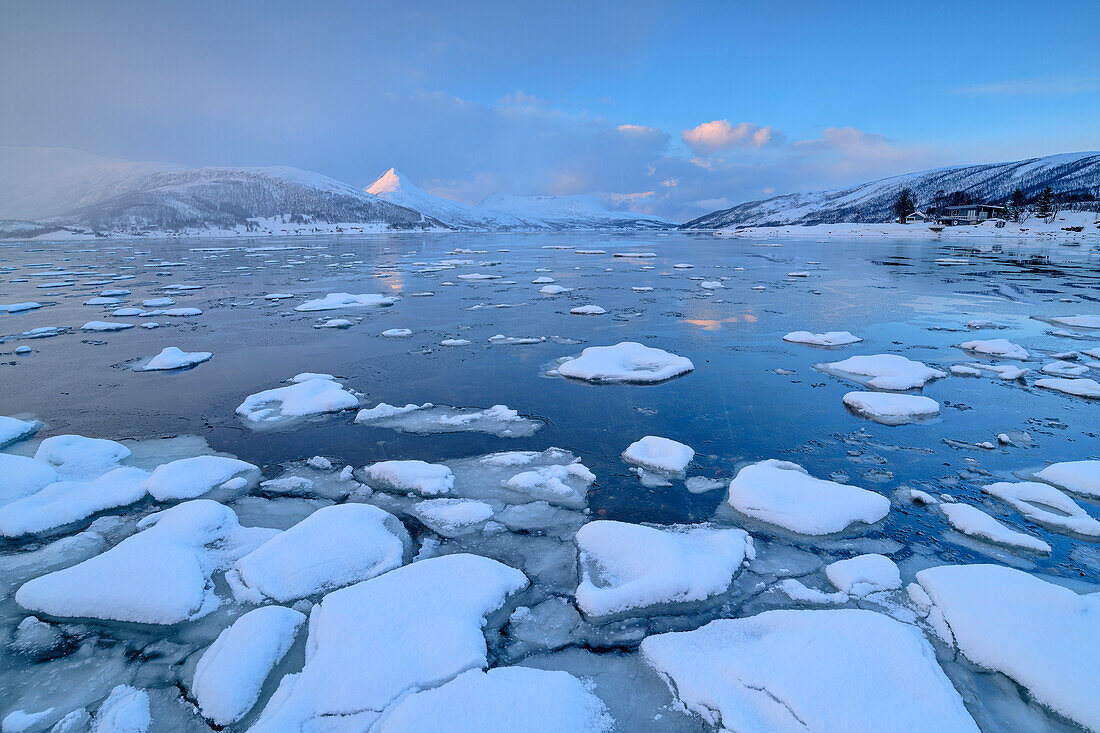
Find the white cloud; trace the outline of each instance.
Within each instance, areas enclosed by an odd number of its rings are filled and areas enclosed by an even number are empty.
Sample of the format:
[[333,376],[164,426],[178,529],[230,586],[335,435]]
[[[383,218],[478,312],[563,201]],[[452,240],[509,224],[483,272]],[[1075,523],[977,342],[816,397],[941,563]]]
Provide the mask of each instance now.
[[725,119],[703,123],[694,128],[682,131],[681,136],[683,140],[692,150],[701,155],[736,148],[759,148],[782,141],[781,137],[773,128],[744,122],[733,125]]

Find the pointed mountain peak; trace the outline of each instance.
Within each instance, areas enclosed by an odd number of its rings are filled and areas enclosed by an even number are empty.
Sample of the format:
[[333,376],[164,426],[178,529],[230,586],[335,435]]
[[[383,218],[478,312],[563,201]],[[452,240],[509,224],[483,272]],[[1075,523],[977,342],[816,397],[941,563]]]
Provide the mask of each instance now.
[[378,196],[384,196],[398,192],[413,193],[421,190],[413,184],[395,168],[391,167],[366,189],[366,192]]

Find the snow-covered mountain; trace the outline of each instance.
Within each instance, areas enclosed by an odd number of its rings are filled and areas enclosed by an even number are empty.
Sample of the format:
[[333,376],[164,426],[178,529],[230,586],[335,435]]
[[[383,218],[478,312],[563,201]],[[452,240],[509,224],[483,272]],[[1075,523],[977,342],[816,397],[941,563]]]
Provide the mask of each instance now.
[[1030,199],[1048,185],[1057,193],[1071,195],[1097,192],[1100,188],[1100,152],[1082,152],[1000,163],[968,166],[956,166],[890,177],[847,188],[818,192],[791,194],[738,204],[728,209],[714,212],[684,224],[682,228],[707,229],[741,226],[762,226],[840,222],[887,222],[893,217],[893,207],[901,190],[907,187],[912,191],[918,209],[926,206],[938,192],[965,191],[978,201],[992,203],[1005,201],[1018,186]]
[[475,206],[464,204],[430,194],[417,187],[392,167],[365,190],[400,205],[415,209],[453,228],[496,231],[523,230],[664,229],[676,227],[676,223],[659,217],[642,214],[609,210],[595,199],[588,196],[529,196],[493,195]]
[[286,167],[250,168],[215,167],[201,168],[120,161],[73,151],[52,149],[0,148],[0,219],[32,221],[49,226],[66,226],[101,232],[208,230],[234,230],[259,220],[281,220],[302,223],[359,223],[398,228],[414,228],[439,225],[417,212],[319,174]]

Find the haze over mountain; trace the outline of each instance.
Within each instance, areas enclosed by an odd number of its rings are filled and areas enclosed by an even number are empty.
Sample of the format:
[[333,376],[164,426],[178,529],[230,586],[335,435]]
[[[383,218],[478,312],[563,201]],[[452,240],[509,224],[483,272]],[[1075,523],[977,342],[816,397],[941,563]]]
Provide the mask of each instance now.
[[955,166],[889,177],[850,187],[824,191],[783,195],[744,203],[708,214],[686,223],[682,228],[697,229],[713,229],[738,226],[805,225],[833,222],[884,222],[893,219],[893,207],[902,189],[909,188],[919,209],[927,205],[938,192],[964,191],[978,201],[990,203],[1004,202],[1018,186],[1031,199],[1049,184],[1054,192],[1065,196],[1096,195],[1100,190],[1100,152],[1080,152],[983,165]]

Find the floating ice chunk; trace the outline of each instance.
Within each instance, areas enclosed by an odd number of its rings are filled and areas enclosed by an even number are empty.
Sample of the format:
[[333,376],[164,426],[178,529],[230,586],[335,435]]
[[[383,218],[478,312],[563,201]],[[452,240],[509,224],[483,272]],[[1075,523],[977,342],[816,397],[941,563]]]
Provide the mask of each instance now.
[[1076,364],[1065,361],[1059,360],[1043,365],[1041,371],[1045,374],[1057,377],[1078,377],[1089,372],[1089,367],[1083,364]]
[[39,422],[32,420],[23,420],[6,416],[0,416],[0,448],[6,447],[7,445],[27,439],[37,433],[41,426]]
[[120,685],[115,687],[101,705],[95,716],[90,733],[145,733],[152,724],[149,696],[146,692],[127,685]]
[[872,524],[884,518],[889,512],[890,502],[886,497],[871,491],[812,477],[799,464],[775,460],[766,460],[742,468],[730,484],[727,502],[733,509],[749,517],[804,535],[823,535],[841,532],[857,522]]
[[547,276],[541,276],[532,280],[532,284],[551,284],[555,282],[554,278]]
[[613,346],[591,347],[585,348],[580,355],[562,363],[556,371],[563,376],[594,382],[656,383],[690,372],[694,369],[693,363],[687,358],[634,342],[622,342]]
[[241,720],[258,701],[263,684],[274,667],[288,652],[306,618],[304,614],[292,609],[278,606],[268,606],[253,610],[239,617],[232,625],[221,632],[215,641],[203,654],[196,666],[191,691],[204,717],[222,727]]
[[359,407],[359,401],[355,394],[343,388],[342,384],[331,379],[311,377],[288,386],[267,390],[248,396],[236,409],[236,413],[251,425],[270,424],[307,416],[338,412]]
[[997,325],[993,321],[985,320],[972,320],[967,322],[966,327],[971,330],[990,329],[997,328]]
[[52,707],[45,710],[31,713],[21,709],[13,710],[0,720],[0,732],[5,733],[28,733],[45,729],[40,726],[55,712]]
[[890,730],[896,733],[922,733],[929,730],[975,733],[979,730],[967,712],[961,698],[939,666],[932,648],[917,630],[881,614],[860,609],[768,611],[749,618],[716,620],[694,631],[659,634],[641,641],[642,657],[666,679],[673,694],[711,725],[729,731],[778,732]]
[[1001,672],[1027,689],[1034,698],[1047,707],[1089,729],[1100,729],[1100,698],[1096,696],[1095,681],[1100,678],[1100,624],[1095,623],[1100,610],[1100,595],[1081,595],[1018,570],[992,565],[939,566],[917,572],[916,579],[932,605],[931,612],[945,623],[943,628],[933,623],[933,628],[946,633],[945,641],[957,647],[970,661],[987,669]]
[[982,371],[980,369],[967,365],[952,365],[950,368],[950,373],[955,376],[972,376],[977,377],[982,375]]
[[831,593],[827,593],[819,589],[809,587],[795,578],[787,578],[776,584],[777,588],[792,600],[803,604],[826,605],[842,605],[849,601],[849,595],[845,592],[838,591]]
[[1096,399],[1100,399],[1100,384],[1096,380],[1085,378],[1070,379],[1064,378],[1044,378],[1036,380],[1035,385],[1039,387],[1056,391],[1075,396]]
[[539,289],[539,292],[545,295],[554,295],[566,293],[571,291],[571,289],[557,284],[550,285],[546,285]]
[[421,405],[411,404],[399,407],[382,403],[372,408],[360,410],[356,417],[356,423],[390,428],[413,433],[425,434],[468,431],[489,433],[501,437],[524,437],[532,435],[542,426],[539,422],[526,418],[504,405],[498,405],[482,410],[474,408],[456,408],[428,403]]
[[699,285],[702,289],[709,290],[723,289],[724,285],[718,281],[704,281],[699,283]]
[[652,258],[657,257],[657,253],[653,252],[614,252],[612,256],[620,258]]
[[825,567],[825,573],[830,583],[840,591],[858,597],[862,597],[874,592],[899,589],[902,585],[898,566],[889,558],[880,554],[870,553],[831,563]]
[[114,322],[96,321],[91,321],[84,324],[80,329],[84,331],[97,332],[114,332],[133,328],[134,324]]
[[1093,537],[1100,536],[1100,522],[1093,518],[1068,496],[1049,484],[1033,482],[997,482],[983,487],[983,491],[1003,501],[1029,520],[1055,530]]
[[169,297],[147,299],[142,301],[142,306],[148,308],[160,308],[175,305],[175,301]]
[[309,300],[295,307],[295,311],[304,312],[321,311],[355,307],[367,307],[390,306],[396,302],[394,298],[375,294],[329,293],[324,298]]
[[33,459],[46,463],[55,468],[62,478],[91,478],[102,474],[116,467],[118,463],[132,455],[130,450],[123,445],[111,440],[88,438],[77,435],[59,435],[42,440]]
[[469,281],[481,281],[501,279],[502,275],[479,273],[469,273],[457,275],[457,279]]
[[0,304],[0,313],[18,313],[43,307],[42,304],[35,302],[18,302],[20,303]]
[[499,667],[485,672],[475,669],[467,671],[439,687],[415,693],[396,704],[377,727],[378,733],[420,733],[424,731],[447,731],[451,733],[481,733],[485,731],[524,731],[528,733],[599,733],[610,730],[614,727],[603,702],[588,690],[581,681],[567,672],[540,670],[523,667]]
[[886,425],[899,425],[938,415],[940,411],[940,404],[928,397],[917,395],[854,391],[844,395],[843,400],[845,405],[859,415]]
[[32,494],[59,480],[56,470],[46,463],[22,456],[0,453],[0,476],[4,477],[0,483],[0,507],[18,499]]
[[260,471],[257,466],[237,459],[221,456],[203,455],[180,459],[158,466],[144,483],[145,488],[152,497],[158,501],[167,501],[197,498],[237,477],[245,479],[245,485],[254,484],[259,477]]
[[977,363],[973,365],[977,369],[995,373],[999,379],[1010,381],[1020,379],[1031,371],[1029,368],[994,364],[985,364]]
[[999,339],[975,340],[960,343],[958,348],[972,352],[1002,358],[1018,360],[1026,360],[1030,358],[1029,352],[1024,348],[1004,338]]
[[467,339],[445,339],[440,342],[441,346],[454,347],[467,346],[472,342]]
[[278,300],[289,299],[295,297],[295,295],[291,293],[270,293],[263,296],[265,300]]
[[329,594],[311,612],[307,645],[307,662],[300,673],[286,676],[250,732],[255,733],[278,733],[289,730],[307,730],[318,724],[336,725],[340,715],[360,729],[368,728],[381,712],[404,693],[435,686],[467,670],[487,667],[487,649],[483,631],[488,616],[499,609],[510,595],[527,586],[528,581],[521,572],[488,558],[463,553],[422,560]]
[[660,528],[600,519],[585,525],[577,532],[575,540],[580,553],[581,582],[576,591],[577,604],[589,616],[600,617],[669,604],[701,601],[725,592],[745,561],[754,557],[752,539],[741,529],[719,529],[704,525],[674,525]]
[[124,540],[109,550],[74,566],[30,580],[16,592],[16,602],[25,609],[58,617],[89,618],[155,624],[173,624],[203,616],[213,611],[219,604],[212,580],[213,572],[226,567],[272,535],[273,530],[241,528],[233,511],[213,501],[199,499],[184,503],[148,517],[139,524],[145,530]]
[[329,319],[321,323],[314,325],[314,328],[331,328],[344,329],[349,328],[354,325],[352,321],[345,319]]
[[515,474],[504,482],[504,487],[523,495],[532,500],[539,500],[562,506],[581,508],[586,504],[587,488],[595,480],[595,476],[585,466],[578,462],[566,464],[543,465]]
[[272,538],[236,562],[226,577],[238,598],[259,602],[266,597],[283,603],[312,596],[371,578],[400,566],[411,543],[407,533],[397,518],[377,507],[367,504],[349,503],[321,508],[302,521]]
[[196,365],[212,359],[212,352],[185,352],[175,346],[164,348],[160,353],[148,360],[143,366],[138,368],[142,371],[150,371],[182,369]]
[[450,468],[441,464],[433,464],[418,460],[389,460],[375,463],[363,469],[364,476],[370,481],[374,481],[389,489],[400,492],[412,492],[424,496],[435,496],[449,493],[454,485],[454,476]]
[[403,338],[412,336],[412,331],[409,329],[403,328],[385,329],[381,334],[382,336],[392,338]]
[[64,330],[63,328],[54,326],[44,326],[31,329],[20,334],[20,338],[33,339],[46,338],[60,335]]
[[102,511],[131,504],[145,496],[144,482],[148,474],[143,470],[132,467],[120,467],[92,480],[69,480],[52,483],[35,492],[7,504],[0,513],[0,536],[12,538],[43,532],[76,522]]
[[632,286],[631,290],[634,292],[652,292],[654,287],[649,286]]
[[1068,491],[1095,499],[1100,498],[1100,460],[1083,460],[1079,461],[1054,463],[1034,474],[1036,478]]
[[[171,317],[192,317],[202,315],[202,310],[197,308],[189,307],[182,308],[176,308],[163,311],[163,315]],[[156,315],[156,313],[150,313],[150,315]]]
[[1052,551],[1050,545],[1042,540],[1031,535],[1012,530],[978,508],[963,503],[944,503],[941,508],[949,524],[958,531],[966,535],[1004,546],[1048,554]]
[[304,372],[296,375],[289,380],[292,383],[299,383],[318,379],[332,381],[336,381],[336,377],[332,374],[322,373]]
[[726,481],[702,476],[690,476],[685,481],[685,487],[690,492],[696,494],[702,493],[721,488],[727,485]]
[[489,338],[488,342],[494,344],[527,345],[541,343],[546,341],[546,337],[509,337],[502,334],[498,334]]
[[622,454],[625,461],[649,469],[671,473],[683,473],[694,457],[695,453],[693,449],[686,445],[670,439],[656,436],[646,436],[631,444]]
[[83,305],[87,306],[108,305],[116,305],[122,302],[119,297],[101,296],[97,296],[83,302]]
[[1096,329],[1100,329],[1100,315],[1079,315],[1077,316],[1064,316],[1050,318],[1051,322],[1061,325],[1079,328]]
[[605,309],[597,305],[586,305],[573,308],[570,310],[570,314],[575,315],[603,315],[607,313]]
[[821,333],[814,333],[807,331],[794,331],[783,336],[783,340],[787,342],[829,347],[846,345],[861,342],[863,339],[847,331],[832,331]]
[[444,537],[455,537],[475,529],[493,516],[493,507],[484,502],[468,499],[452,499],[443,498],[421,501],[414,506],[414,514],[431,530]]
[[854,379],[877,389],[901,391],[923,387],[929,381],[947,376],[944,372],[927,366],[921,362],[910,360],[903,356],[891,354],[854,356],[842,361],[815,365],[815,368],[835,376]]

